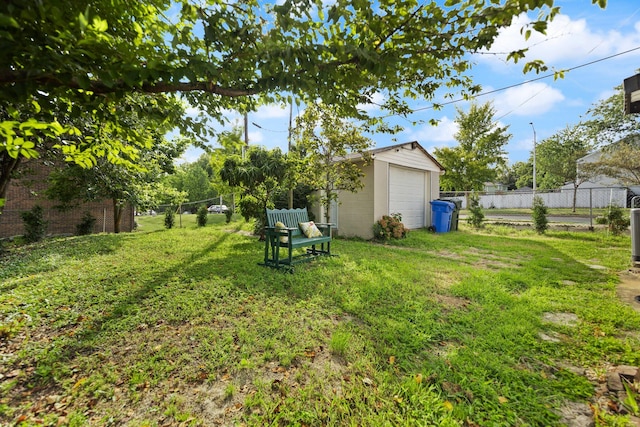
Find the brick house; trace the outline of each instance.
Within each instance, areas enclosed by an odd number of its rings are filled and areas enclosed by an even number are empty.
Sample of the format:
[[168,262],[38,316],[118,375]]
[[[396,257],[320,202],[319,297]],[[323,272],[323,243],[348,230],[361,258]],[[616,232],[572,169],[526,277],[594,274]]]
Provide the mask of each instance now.
[[[64,211],[54,208],[59,203],[47,199],[44,194],[47,184],[48,177],[52,170],[52,166],[45,164],[42,160],[35,159],[28,161],[23,161],[19,169],[19,176],[11,181],[7,190],[5,207],[0,217],[0,238],[7,238],[25,234],[21,212],[28,211],[35,205],[40,205],[44,211],[44,220],[48,222],[46,236],[76,234],[76,227],[81,221],[87,211],[96,219],[94,226],[93,233],[114,232],[114,225],[113,221],[114,211],[113,202],[109,200],[81,203],[77,207]],[[134,227],[134,208],[128,205],[122,215],[120,226],[122,232],[132,231]]]

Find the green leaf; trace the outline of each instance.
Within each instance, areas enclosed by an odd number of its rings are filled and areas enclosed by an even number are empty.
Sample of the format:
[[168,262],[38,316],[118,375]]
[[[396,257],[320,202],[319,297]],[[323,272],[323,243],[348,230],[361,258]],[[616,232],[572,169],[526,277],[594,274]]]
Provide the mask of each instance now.
[[106,32],[108,29],[108,24],[106,20],[102,20],[101,18],[97,17],[96,16],[93,20],[93,29],[99,32]]
[[16,20],[12,17],[2,14],[0,14],[0,27],[5,27],[20,28],[20,26]]
[[87,19],[83,13],[79,13],[78,18],[78,22],[80,26],[80,29],[83,31],[88,27],[89,23]]

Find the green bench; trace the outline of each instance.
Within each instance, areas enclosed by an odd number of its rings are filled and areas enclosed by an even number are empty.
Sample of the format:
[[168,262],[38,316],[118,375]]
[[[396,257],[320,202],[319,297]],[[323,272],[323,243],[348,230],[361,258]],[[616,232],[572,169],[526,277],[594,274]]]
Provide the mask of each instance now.
[[[267,223],[265,229],[265,242],[264,261],[263,265],[278,269],[285,268],[292,270],[295,264],[311,260],[319,256],[330,256],[331,232],[332,224],[314,223],[321,232],[322,236],[307,238],[301,230],[299,224],[309,222],[307,208],[301,209],[266,209]],[[305,253],[294,256],[294,249],[308,247]],[[287,257],[280,257],[280,248],[287,248]],[[284,223],[284,228],[277,229],[275,224],[279,222]]]

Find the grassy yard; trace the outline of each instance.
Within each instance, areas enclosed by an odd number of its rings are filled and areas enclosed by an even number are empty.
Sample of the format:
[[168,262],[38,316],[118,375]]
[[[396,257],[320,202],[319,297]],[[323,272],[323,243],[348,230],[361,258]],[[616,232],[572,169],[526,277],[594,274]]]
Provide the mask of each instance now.
[[[175,425],[400,425],[469,426],[560,425],[561,409],[576,401],[595,413],[597,425],[626,426],[629,417],[607,413],[615,402],[607,402],[599,387],[611,365],[640,365],[640,315],[615,297],[616,273],[629,267],[630,239],[597,233],[550,232],[546,236],[496,227],[480,232],[466,229],[439,235],[416,230],[406,239],[386,245],[338,239],[331,248],[340,255],[297,267],[294,275],[258,266],[264,246],[248,233],[252,226],[238,220],[225,225],[223,215],[210,215],[210,225],[196,229],[194,215],[185,215],[182,228],[163,230],[161,217],[141,217],[138,232],[54,239],[30,246],[11,246],[0,258],[0,420],[1,425],[107,425],[152,426]],[[552,322],[553,315],[574,320],[565,324]]]

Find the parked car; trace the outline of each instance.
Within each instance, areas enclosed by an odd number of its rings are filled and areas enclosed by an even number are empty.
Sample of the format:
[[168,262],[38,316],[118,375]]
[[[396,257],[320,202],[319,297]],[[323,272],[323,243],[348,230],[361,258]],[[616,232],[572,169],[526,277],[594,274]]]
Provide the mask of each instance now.
[[211,213],[225,213],[230,210],[228,208],[226,205],[211,205],[210,207],[209,205],[208,211]]

